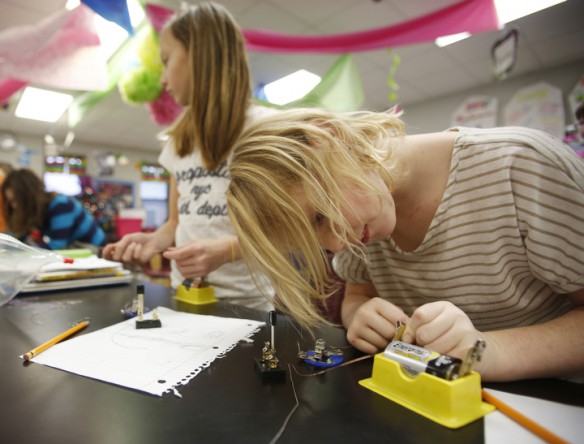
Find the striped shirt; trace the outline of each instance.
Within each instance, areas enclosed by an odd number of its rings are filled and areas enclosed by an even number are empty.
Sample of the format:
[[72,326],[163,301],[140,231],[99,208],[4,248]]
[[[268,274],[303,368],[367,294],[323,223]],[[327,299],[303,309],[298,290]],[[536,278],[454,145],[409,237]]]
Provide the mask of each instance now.
[[71,244],[76,241],[87,243],[97,246],[103,245],[105,241],[105,234],[93,218],[77,200],[57,193],[50,203],[48,208],[46,217],[47,223],[45,227],[42,231],[42,235],[51,239],[47,242],[47,247],[53,250],[66,248]]
[[421,245],[412,252],[404,252],[390,239],[367,244],[368,264],[346,251],[335,256],[335,269],[342,278],[352,283],[372,283],[380,296],[389,300],[410,316],[417,307],[433,301],[448,300],[466,312],[477,329],[485,331],[540,323],[554,318],[570,310],[572,306],[566,294],[584,288],[584,163],[566,146],[548,134],[524,128],[509,127],[490,129],[458,128],[448,182],[441,202]]

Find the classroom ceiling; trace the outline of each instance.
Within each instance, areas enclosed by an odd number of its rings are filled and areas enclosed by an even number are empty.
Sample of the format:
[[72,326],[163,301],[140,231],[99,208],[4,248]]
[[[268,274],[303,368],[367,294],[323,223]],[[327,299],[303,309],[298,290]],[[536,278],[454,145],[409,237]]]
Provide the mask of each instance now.
[[[450,5],[458,0],[255,0],[217,0],[230,10],[243,29],[262,28],[285,33],[317,35],[351,32],[391,25]],[[495,83],[491,70],[490,52],[493,43],[503,35],[503,31],[492,31],[480,34],[443,48],[427,43],[394,48],[402,61],[394,77],[399,86],[398,103],[407,110],[406,106]],[[584,59],[584,0],[569,0],[563,3],[513,22],[520,31],[517,63],[509,77],[522,75],[570,62]],[[85,119],[74,128],[75,138],[71,150],[77,142],[105,149],[121,150],[139,148],[158,152],[160,146],[156,136],[163,128],[154,124],[146,108],[125,104],[116,90],[89,112]],[[267,83],[302,68],[323,76],[339,55],[313,54],[275,54],[250,52],[250,62],[254,84]],[[392,60],[386,49],[353,54],[362,80],[365,96],[364,109],[382,110],[389,107],[387,79]],[[0,0],[0,32],[11,27],[34,24],[65,6],[66,0]],[[20,135],[42,138],[47,133],[53,134],[59,143],[68,132],[66,114],[56,125],[18,118],[12,115],[19,95],[15,95],[6,110],[0,110],[0,133],[8,131]],[[179,0],[154,1],[175,9],[179,7]]]

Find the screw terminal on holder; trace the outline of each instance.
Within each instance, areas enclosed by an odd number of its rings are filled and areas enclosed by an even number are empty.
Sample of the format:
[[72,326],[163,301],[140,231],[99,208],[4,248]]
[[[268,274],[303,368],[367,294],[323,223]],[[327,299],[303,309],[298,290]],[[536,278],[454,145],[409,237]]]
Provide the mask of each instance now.
[[342,350],[338,348],[327,347],[326,342],[322,339],[316,339],[314,350],[304,351],[299,351],[297,356],[307,364],[318,367],[332,367],[341,364],[344,359]]
[[262,382],[284,382],[286,378],[286,370],[279,365],[279,360],[276,355],[275,342],[275,326],[277,323],[277,315],[275,311],[271,311],[268,315],[268,324],[270,325],[271,333],[271,341],[265,341],[262,351],[262,355],[260,359],[255,359],[255,367],[261,378]]

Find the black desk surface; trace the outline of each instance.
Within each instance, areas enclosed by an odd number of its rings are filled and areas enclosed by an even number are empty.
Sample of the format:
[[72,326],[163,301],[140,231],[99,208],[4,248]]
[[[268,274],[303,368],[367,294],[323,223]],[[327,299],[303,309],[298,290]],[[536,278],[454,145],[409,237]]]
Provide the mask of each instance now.
[[[269,443],[277,434],[296,403],[290,375],[291,373],[299,403],[277,443],[376,443],[380,442],[413,443],[427,442],[484,443],[484,421],[480,420],[456,430],[447,429],[410,411],[359,385],[358,381],[371,376],[372,358],[334,369],[320,376],[300,376],[288,367],[288,363],[295,365],[299,372],[310,373],[315,370],[297,360],[298,342],[302,349],[312,349],[315,341],[307,334],[301,335],[297,328],[286,319],[279,321],[276,330],[276,343],[279,359],[287,369],[287,380],[281,384],[262,383],[254,367],[254,358],[260,357],[263,342],[270,339],[270,330],[267,326],[253,337],[254,343],[241,343],[179,390],[182,398],[169,394],[157,397],[33,363],[25,366],[18,356],[62,332],[71,323],[86,316],[91,317],[91,324],[85,331],[95,331],[122,321],[120,309],[136,295],[134,284],[18,297],[0,309],[0,443],[109,443],[157,443]],[[195,306],[176,301],[168,289],[146,283],[145,300],[148,307],[164,306],[184,312],[267,320],[263,313],[223,303]],[[557,380],[537,380],[518,383],[486,385],[496,389],[584,406],[584,386]],[[344,330],[326,327],[316,333],[330,345],[347,346]],[[346,361],[361,356],[348,346],[345,350]]]

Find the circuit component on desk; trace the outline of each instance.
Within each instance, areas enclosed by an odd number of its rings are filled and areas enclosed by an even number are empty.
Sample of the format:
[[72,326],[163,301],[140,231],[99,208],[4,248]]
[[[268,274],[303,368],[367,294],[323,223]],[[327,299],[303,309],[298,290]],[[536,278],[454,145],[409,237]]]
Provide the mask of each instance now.
[[470,373],[478,362],[480,362],[485,348],[486,348],[486,343],[483,339],[478,339],[473,346],[469,350],[462,364],[460,371],[460,376],[464,376]]
[[342,350],[335,348],[328,347],[327,349],[326,342],[322,339],[316,339],[314,350],[304,351],[299,351],[298,356],[299,358],[304,360],[304,362],[310,365],[318,367],[332,367],[341,364],[344,359]]
[[271,341],[265,341],[262,351],[261,359],[255,359],[255,366],[263,382],[284,382],[286,378],[286,370],[280,366],[279,361],[276,355],[275,344],[275,327],[277,322],[276,313],[274,310],[269,313],[268,321],[271,327]]
[[200,277],[202,278],[194,279],[185,279],[182,283],[188,291],[189,290],[195,288],[204,288],[209,287],[209,285],[205,277]]
[[137,296],[138,300],[137,311],[136,330],[137,329],[161,328],[161,322],[159,318],[157,309],[154,309],[152,313],[153,315],[153,319],[149,319],[147,320],[143,318],[144,308],[144,285],[137,285]]
[[[135,317],[138,316],[138,298],[134,298],[131,302],[129,302],[120,310],[125,319],[130,319]],[[144,307],[143,309],[143,313],[147,313],[151,311],[149,307]]]
[[384,356],[400,364],[403,370],[413,376],[423,373],[427,373],[448,380],[454,380],[468,375],[472,370],[474,366],[480,359],[483,351],[486,346],[485,341],[479,339],[469,350],[464,361],[458,358],[438,353],[418,346],[395,340],[389,343],[384,352]]
[[274,350],[271,346],[270,342],[266,341],[262,350],[262,357],[260,362],[268,368],[273,369],[279,367],[279,360],[276,355]]
[[397,321],[396,330],[393,340],[401,341],[406,329],[406,325],[405,323],[401,321]]

